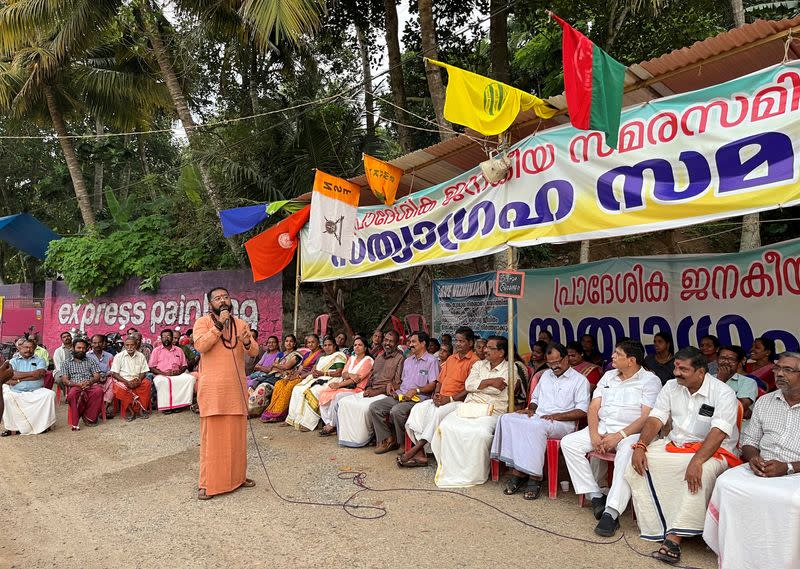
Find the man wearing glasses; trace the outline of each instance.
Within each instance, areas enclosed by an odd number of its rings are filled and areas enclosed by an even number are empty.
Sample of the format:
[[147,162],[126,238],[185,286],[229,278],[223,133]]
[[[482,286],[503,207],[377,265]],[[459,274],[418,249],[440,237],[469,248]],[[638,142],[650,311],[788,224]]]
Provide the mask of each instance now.
[[[655,374],[643,368],[644,348],[641,342],[625,339],[617,343],[611,357],[613,368],[604,374],[597,383],[588,412],[588,427],[562,438],[561,447],[576,494],[585,494],[592,502],[593,514],[598,523],[594,531],[599,535],[608,537],[613,535],[619,526],[618,516],[626,509],[632,493],[624,475],[632,457],[632,447],[639,439],[639,434],[661,389],[661,381]],[[615,452],[613,480],[607,496],[603,495],[586,454],[592,451],[602,454]]]
[[749,419],[752,411],[751,407],[758,397],[758,386],[754,379],[741,374],[747,358],[746,352],[739,346],[725,346],[719,350],[717,378],[725,383],[735,391],[738,400],[743,404],[743,419]]
[[497,426],[490,456],[512,467],[511,474],[503,493],[510,496],[524,487],[523,498],[527,500],[537,499],[540,493],[547,439],[559,439],[576,430],[577,422],[586,417],[590,401],[590,388],[587,378],[570,367],[566,349],[562,344],[551,343],[546,352],[546,364],[548,369],[543,373],[532,394],[528,408],[502,416]]
[[[741,457],[746,463],[722,474],[717,480],[706,514],[703,536],[705,541],[720,557],[720,568],[727,569],[742,567],[800,567],[800,489],[800,415],[800,352],[783,352],[773,369],[777,391],[762,396],[755,404],[752,417],[741,436]],[[753,528],[757,528],[758,539],[753,538]]]

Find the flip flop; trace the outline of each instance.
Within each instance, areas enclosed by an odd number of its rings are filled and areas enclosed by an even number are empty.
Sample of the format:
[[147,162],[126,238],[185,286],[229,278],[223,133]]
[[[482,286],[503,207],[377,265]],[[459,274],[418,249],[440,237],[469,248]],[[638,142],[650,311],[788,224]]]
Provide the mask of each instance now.
[[665,539],[660,548],[660,549],[651,553],[651,557],[652,557],[668,564],[674,565],[680,562],[681,556],[681,546],[671,540]]
[[327,425],[326,427],[325,427],[319,432],[319,436],[323,437],[327,437],[332,436],[336,434],[336,430],[335,428],[328,430]]
[[422,461],[415,458],[412,458],[406,461],[402,461],[400,456],[398,456],[397,461],[399,467],[407,468],[426,467],[430,464],[426,461]]
[[213,496],[208,496],[205,489],[199,489],[198,492],[198,497],[197,495],[198,500],[210,500]]
[[503,492],[506,495],[512,495],[517,493],[527,481],[529,477],[516,476],[512,476],[507,482]]
[[538,498],[541,492],[541,482],[539,481],[529,480],[524,493],[523,494],[523,499],[528,500],[534,500]]
[[246,478],[244,484],[243,482],[242,487],[249,488],[253,487],[257,484],[252,479]]

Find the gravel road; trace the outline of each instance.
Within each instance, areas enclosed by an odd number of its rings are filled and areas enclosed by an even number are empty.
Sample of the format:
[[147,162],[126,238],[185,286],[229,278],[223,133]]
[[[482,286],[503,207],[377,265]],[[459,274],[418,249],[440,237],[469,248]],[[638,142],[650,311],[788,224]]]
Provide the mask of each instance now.
[[[434,493],[433,468],[399,469],[394,463],[394,453],[376,457],[371,449],[338,448],[334,439],[300,432],[286,426],[251,423],[275,490],[271,489],[252,440],[249,446],[249,473],[258,486],[202,502],[196,500],[199,439],[199,416],[188,412],[125,423],[117,419],[73,434],[66,426],[66,406],[59,406],[57,429],[41,436],[0,438],[0,516],[4,521],[0,536],[0,568],[39,568],[174,567],[178,568],[245,567],[345,568],[378,567],[463,567],[590,568],[662,568],[666,565],[637,554],[622,541],[608,545],[589,544],[549,534],[555,532],[586,540],[603,541],[593,534],[594,521],[588,508],[578,509],[576,495],[560,493],[557,500],[524,501],[521,496],[505,497],[495,482],[453,493]],[[340,503],[359,489],[349,480],[338,479],[342,470],[365,472],[367,485],[386,492],[362,492],[353,503],[387,508],[386,517],[371,521],[357,520],[339,508],[281,502],[276,492],[293,500]],[[716,556],[697,538],[684,545],[684,564],[698,568],[716,568]],[[629,512],[623,516],[623,530],[632,547],[648,555],[655,546],[639,539]],[[456,494],[480,499],[542,529],[529,528],[492,508]]]

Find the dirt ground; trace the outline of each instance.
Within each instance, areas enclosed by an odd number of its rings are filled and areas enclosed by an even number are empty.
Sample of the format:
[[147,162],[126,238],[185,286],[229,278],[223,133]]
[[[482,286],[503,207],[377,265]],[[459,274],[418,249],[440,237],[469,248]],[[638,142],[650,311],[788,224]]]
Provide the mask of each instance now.
[[[557,500],[524,501],[519,495],[506,498],[492,481],[460,493],[480,499],[545,530],[532,529],[491,508],[457,495],[434,492],[433,468],[399,469],[394,463],[394,453],[376,457],[371,449],[340,448],[332,439],[278,425],[252,424],[261,453],[276,490],[289,499],[340,503],[357,490],[351,481],[337,478],[341,469],[366,472],[366,484],[377,489],[404,489],[362,493],[354,503],[385,506],[388,515],[372,522],[352,518],[339,507],[288,504],[280,500],[269,484],[251,439],[249,447],[249,473],[258,486],[204,502],[197,501],[199,422],[196,414],[161,415],[127,424],[117,419],[73,434],[66,426],[66,406],[59,406],[57,429],[44,435],[0,439],[0,568],[211,567],[400,567],[482,567],[591,568],[666,567],[657,561],[638,555],[623,542],[596,545],[547,534],[547,530],[587,540],[604,541],[593,534],[594,521],[588,508],[578,509],[576,495],[560,493]],[[697,538],[684,545],[684,565],[699,568],[716,568],[716,556]],[[625,537],[638,552],[649,553],[655,546],[639,539],[629,512],[622,517]]]

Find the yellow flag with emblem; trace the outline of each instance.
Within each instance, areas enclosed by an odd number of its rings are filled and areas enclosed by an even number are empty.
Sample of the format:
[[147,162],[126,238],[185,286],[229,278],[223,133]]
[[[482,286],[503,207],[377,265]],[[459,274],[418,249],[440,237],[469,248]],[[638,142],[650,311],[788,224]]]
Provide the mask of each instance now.
[[485,135],[496,135],[508,129],[521,111],[533,109],[537,116],[544,118],[551,118],[557,111],[540,98],[505,84],[445,63],[426,58],[427,62],[445,68],[448,72],[449,81],[447,86],[444,110],[444,116],[448,121],[462,125]]

